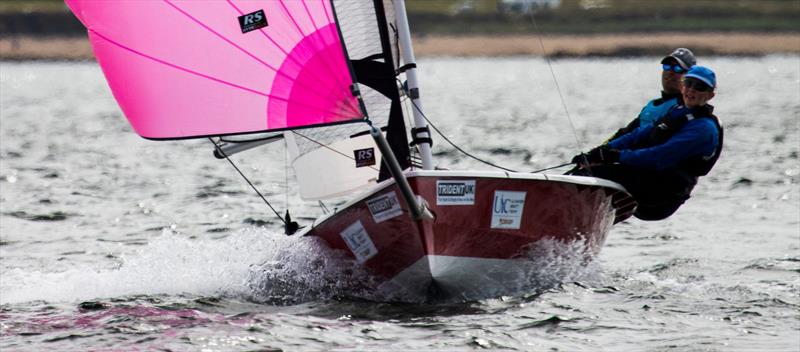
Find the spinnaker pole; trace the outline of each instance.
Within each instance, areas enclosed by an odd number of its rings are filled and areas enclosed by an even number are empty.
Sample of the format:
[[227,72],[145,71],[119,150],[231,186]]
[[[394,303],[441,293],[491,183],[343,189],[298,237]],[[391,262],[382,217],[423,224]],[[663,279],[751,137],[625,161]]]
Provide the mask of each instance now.
[[[417,143],[421,156],[423,169],[428,170],[433,169],[431,149],[431,135],[427,127],[427,124],[422,113],[422,103],[420,97],[415,65],[412,65],[406,72],[408,88],[408,95],[412,102],[413,117],[416,130],[413,140],[419,142]],[[411,40],[410,30],[408,22],[404,0],[395,0],[394,5],[398,30],[398,37],[401,48],[401,53],[405,65],[416,63]]]

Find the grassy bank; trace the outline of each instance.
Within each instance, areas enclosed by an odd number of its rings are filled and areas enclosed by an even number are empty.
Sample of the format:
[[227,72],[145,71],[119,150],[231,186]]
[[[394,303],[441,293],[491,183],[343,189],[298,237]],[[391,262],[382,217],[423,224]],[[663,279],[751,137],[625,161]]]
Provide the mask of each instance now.
[[699,56],[756,56],[772,54],[800,54],[800,33],[710,33],[696,34],[674,33],[628,33],[623,34],[571,35],[572,34],[548,35],[539,36],[533,35],[503,35],[499,36],[485,35],[457,36],[449,35],[445,36],[433,35],[415,38],[414,44],[416,53],[420,56],[510,56],[515,55],[540,56],[544,53],[551,57],[616,57],[663,56],[678,47],[689,47]]
[[[698,56],[735,55],[763,55],[780,53],[789,54],[800,54],[800,33],[709,33],[699,34],[671,33],[630,33],[624,34],[574,35],[545,35],[541,37],[533,35],[428,35],[414,38],[415,53],[419,56],[504,56],[517,55],[538,56],[542,55],[541,43],[550,57],[610,57],[661,56],[678,47],[690,47]],[[0,37],[0,60],[93,60],[93,55],[88,40],[84,37]]]
[[[435,0],[407,0],[411,22],[418,33],[447,33],[451,34],[478,33],[524,33],[537,32],[548,33],[602,33],[720,31],[753,32],[795,32],[800,30],[800,1],[794,0],[672,0],[668,1],[648,0],[551,0],[552,7],[525,8],[519,5],[525,1],[483,0]],[[517,4],[516,10],[509,10],[509,3]]]
[[[406,0],[409,19],[414,33],[422,35],[507,34],[546,33],[561,34],[630,33],[653,32],[800,32],[800,0],[536,0]],[[81,35],[81,27],[61,0],[1,0],[0,5],[0,32],[7,34],[56,35]],[[530,1],[550,4],[552,6],[522,6]]]
[[[800,0],[477,0],[406,0],[417,55],[489,56],[508,55],[542,55],[539,36],[545,45],[545,53],[554,57],[660,55],[678,46],[690,47],[699,55],[761,55],[775,53],[800,54]],[[0,8],[0,59],[11,60],[43,59],[50,60],[79,60],[93,58],[86,37],[86,30],[68,10],[61,0],[1,0]],[[527,1],[540,1],[554,5],[535,8],[513,7]]]

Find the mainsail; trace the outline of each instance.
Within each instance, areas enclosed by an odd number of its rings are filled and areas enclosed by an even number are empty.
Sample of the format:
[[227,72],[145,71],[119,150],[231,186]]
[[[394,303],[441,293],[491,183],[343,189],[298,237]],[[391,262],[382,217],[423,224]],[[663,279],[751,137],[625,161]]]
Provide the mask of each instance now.
[[352,91],[354,80],[349,69],[330,0],[308,1],[228,1],[118,0],[113,1],[65,0],[69,7],[87,28],[96,57],[122,110],[138,134],[149,139],[171,139],[262,132],[363,120],[365,115]]

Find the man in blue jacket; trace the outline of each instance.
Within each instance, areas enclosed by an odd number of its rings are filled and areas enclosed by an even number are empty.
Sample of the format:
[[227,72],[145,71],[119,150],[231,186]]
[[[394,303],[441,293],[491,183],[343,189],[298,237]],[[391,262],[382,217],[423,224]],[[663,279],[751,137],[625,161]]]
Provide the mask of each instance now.
[[626,133],[633,131],[641,125],[651,124],[665,115],[669,110],[678,105],[682,105],[682,99],[681,88],[683,75],[696,64],[696,60],[692,51],[686,48],[678,48],[661,60],[662,68],[662,73],[661,80],[662,86],[661,97],[652,100],[647,103],[640,112],[638,116],[631,121],[628,125],[618,130],[609,140],[612,140]]
[[635,216],[643,220],[661,220],[673,214],[689,196],[699,177],[707,174],[715,164],[722,150],[723,130],[717,117],[713,115],[713,106],[706,103],[715,96],[716,80],[714,72],[706,67],[695,66],[686,73],[683,79],[682,95],[684,104],[676,106],[654,124],[645,124],[636,129],[573,159],[581,168],[576,174],[593,176],[614,181],[624,186],[639,203]]

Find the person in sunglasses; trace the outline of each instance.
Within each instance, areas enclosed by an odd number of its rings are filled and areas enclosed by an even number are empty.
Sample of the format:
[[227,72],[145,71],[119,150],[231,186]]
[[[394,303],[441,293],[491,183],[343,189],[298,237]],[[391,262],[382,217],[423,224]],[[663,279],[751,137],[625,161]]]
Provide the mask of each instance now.
[[593,176],[610,180],[623,185],[639,203],[635,216],[643,220],[659,220],[669,217],[687,200],[699,177],[708,174],[715,164],[722,150],[723,138],[723,129],[708,102],[715,96],[716,80],[715,73],[707,67],[695,66],[683,76],[682,93],[683,103],[674,107],[654,124],[646,124],[586,153],[575,156],[572,160],[581,168],[573,174]]
[[685,73],[696,64],[696,59],[692,51],[686,48],[677,48],[670,54],[661,60],[662,68],[662,75],[661,79],[662,87],[661,97],[652,100],[647,103],[640,112],[638,116],[631,121],[628,125],[618,130],[609,140],[612,140],[626,133],[633,131],[641,125],[651,124],[666,114],[673,107],[682,103],[681,88],[681,81]]

